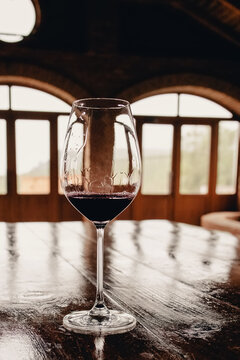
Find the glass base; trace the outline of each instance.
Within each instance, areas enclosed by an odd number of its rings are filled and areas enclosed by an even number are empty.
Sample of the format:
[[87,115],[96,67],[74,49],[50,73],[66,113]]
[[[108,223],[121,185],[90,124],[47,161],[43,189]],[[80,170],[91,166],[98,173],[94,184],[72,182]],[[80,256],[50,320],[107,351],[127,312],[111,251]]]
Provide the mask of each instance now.
[[84,334],[101,335],[106,335],[124,333],[129,331],[133,329],[136,325],[136,319],[132,315],[125,313],[121,311],[113,310],[109,310],[109,315],[105,317],[94,317],[89,315],[89,311],[75,311],[67,315],[63,319],[63,326],[68,330],[72,331],[76,333]]

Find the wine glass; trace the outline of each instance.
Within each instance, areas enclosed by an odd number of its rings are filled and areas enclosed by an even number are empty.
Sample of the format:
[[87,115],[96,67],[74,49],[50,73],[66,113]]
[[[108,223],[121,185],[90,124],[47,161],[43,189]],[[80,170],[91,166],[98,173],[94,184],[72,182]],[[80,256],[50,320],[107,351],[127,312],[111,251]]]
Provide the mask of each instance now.
[[73,103],[65,139],[61,168],[61,183],[65,196],[73,206],[77,210],[95,225],[97,234],[97,275],[96,298],[94,306],[88,311],[75,311],[65,316],[63,320],[64,327],[78,333],[103,335],[121,333],[134,329],[137,320],[130,314],[117,310],[110,310],[105,306],[103,290],[103,239],[105,226],[128,206],[136,196],[140,186],[141,176],[141,163],[139,149],[134,121],[128,101],[110,98],[88,98],[79,100]]

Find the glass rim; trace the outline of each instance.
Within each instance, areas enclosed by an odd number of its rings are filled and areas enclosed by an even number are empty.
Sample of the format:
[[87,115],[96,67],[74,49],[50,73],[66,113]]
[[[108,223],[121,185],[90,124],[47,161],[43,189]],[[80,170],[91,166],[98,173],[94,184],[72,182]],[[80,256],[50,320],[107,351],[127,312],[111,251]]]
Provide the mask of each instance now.
[[[89,98],[84,98],[75,100],[72,104],[72,107],[75,107],[81,109],[88,109],[99,110],[110,109],[115,110],[113,109],[118,109],[118,110],[125,107],[129,107],[130,109],[130,105],[129,101],[123,99],[106,97],[87,97]],[[95,102],[98,104],[94,105],[94,103]]]

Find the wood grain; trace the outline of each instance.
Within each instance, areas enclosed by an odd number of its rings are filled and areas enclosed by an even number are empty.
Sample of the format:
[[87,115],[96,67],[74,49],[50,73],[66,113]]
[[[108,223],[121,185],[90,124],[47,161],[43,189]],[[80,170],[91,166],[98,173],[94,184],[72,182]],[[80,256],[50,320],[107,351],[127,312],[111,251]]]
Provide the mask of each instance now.
[[106,302],[110,308],[123,308],[136,316],[138,323],[134,330],[125,334],[100,337],[73,334],[65,330],[62,325],[62,317],[70,311],[81,309],[88,309],[92,306],[95,295],[96,242],[94,227],[87,222],[30,223],[0,223],[0,267],[1,273],[0,314],[1,324],[0,347],[0,359],[72,359],[133,359],[187,359],[191,360],[230,359],[239,359],[240,355],[239,333],[240,323],[240,247],[239,240],[229,233],[209,231],[199,227],[163,220],[151,220],[147,221],[115,221],[107,227],[105,239],[105,290]]

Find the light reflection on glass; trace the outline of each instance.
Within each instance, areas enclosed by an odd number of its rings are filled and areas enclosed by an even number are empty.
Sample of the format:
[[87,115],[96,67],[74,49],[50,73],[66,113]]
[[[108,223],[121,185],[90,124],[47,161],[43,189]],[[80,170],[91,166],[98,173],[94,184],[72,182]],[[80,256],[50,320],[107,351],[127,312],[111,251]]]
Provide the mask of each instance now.
[[0,85],[0,109],[3,110],[8,110],[9,108],[9,86],[5,85]]
[[[58,117],[57,127],[58,131],[58,140],[57,138],[58,144],[58,179],[60,179],[60,168],[62,153],[63,148],[64,144],[65,137],[69,120],[69,116],[67,115],[61,115],[59,116]],[[59,194],[63,194],[63,191],[59,180],[58,183],[58,192]]]
[[2,119],[0,119],[0,194],[6,194],[7,192],[7,152],[6,133],[6,120]]
[[172,157],[173,141],[173,126],[166,124],[144,124],[143,127],[142,143],[143,171],[142,187],[141,192],[144,194],[170,194],[171,192]]
[[210,150],[211,130],[210,126],[206,125],[182,125],[181,128],[181,149],[180,172],[180,194],[207,194],[208,192],[209,169],[210,155]]
[[48,194],[50,191],[50,145],[49,126],[49,122],[45,120],[21,120],[16,120],[16,158],[17,180],[17,190],[18,194]]
[[238,159],[239,137],[239,123],[236,121],[231,121],[220,121],[219,124],[218,154],[217,171],[217,177],[216,194],[234,194],[236,191],[237,174],[238,166]]
[[20,86],[14,86],[16,85],[10,87],[11,95],[11,108],[14,110],[38,111],[49,112],[70,112],[71,108],[67,103],[56,97],[46,92],[28,87]]
[[145,98],[137,101],[131,104],[131,107],[133,115],[140,115],[163,116],[177,116],[177,114],[178,94],[172,93],[170,94],[160,94],[148,97]]
[[179,97],[179,116],[194,117],[204,117],[227,118],[231,118],[232,114],[227,110],[220,105],[208,99],[199,96],[187,94],[180,94]]

